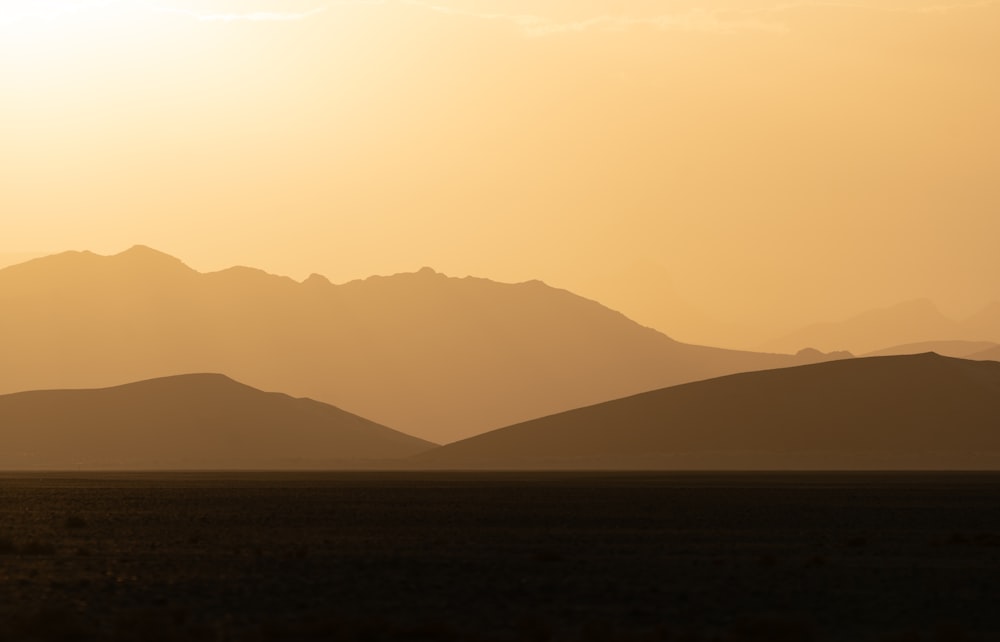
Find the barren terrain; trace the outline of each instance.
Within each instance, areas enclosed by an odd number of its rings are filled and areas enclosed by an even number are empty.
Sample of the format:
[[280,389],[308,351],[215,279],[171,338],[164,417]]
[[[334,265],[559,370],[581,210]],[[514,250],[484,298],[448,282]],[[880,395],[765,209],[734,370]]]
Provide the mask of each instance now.
[[0,483],[0,640],[496,640],[873,641],[988,640],[1000,637],[1000,476],[980,474],[853,474],[399,473],[233,474],[4,474]]

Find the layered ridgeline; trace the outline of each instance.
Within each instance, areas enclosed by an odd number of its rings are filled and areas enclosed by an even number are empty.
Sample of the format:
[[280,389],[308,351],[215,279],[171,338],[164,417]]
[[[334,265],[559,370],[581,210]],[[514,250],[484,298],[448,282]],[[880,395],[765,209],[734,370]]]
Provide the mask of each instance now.
[[970,317],[957,320],[947,317],[930,300],[918,299],[881,309],[871,310],[842,321],[813,324],[781,338],[764,344],[764,350],[793,351],[806,347],[827,351],[847,350],[859,355],[879,356],[897,354],[915,354],[928,350],[963,358],[1000,342],[1000,302],[992,303]]
[[296,399],[280,393],[265,393],[216,374],[191,374],[145,381],[104,389],[33,391],[0,396],[0,469],[280,469],[378,466],[381,461],[408,456],[430,449],[435,445],[401,433],[326,404],[307,399]]
[[985,350],[971,354],[966,358],[978,360],[983,360],[1000,361],[1000,346],[995,346]]
[[913,343],[893,346],[862,355],[866,357],[875,356],[892,356],[921,354],[931,352],[944,356],[967,359],[976,359],[978,354],[986,354],[1000,347],[997,343],[985,341],[971,341],[953,340],[951,341],[932,341]]
[[1000,469],[1000,364],[926,355],[864,358],[735,375],[668,388],[526,422],[453,443],[414,457],[414,466],[460,468],[709,469]]
[[505,284],[477,278],[450,278],[430,270],[335,285],[317,274],[301,283],[243,266],[209,274],[194,271],[173,257],[140,246],[112,257],[72,251],[0,270],[0,393],[37,389],[99,387],[189,372],[222,372],[252,386],[320,400],[439,444],[532,418],[674,384],[736,372],[780,367],[828,358],[813,351],[797,356],[732,351],[682,344],[597,303],[539,282]]

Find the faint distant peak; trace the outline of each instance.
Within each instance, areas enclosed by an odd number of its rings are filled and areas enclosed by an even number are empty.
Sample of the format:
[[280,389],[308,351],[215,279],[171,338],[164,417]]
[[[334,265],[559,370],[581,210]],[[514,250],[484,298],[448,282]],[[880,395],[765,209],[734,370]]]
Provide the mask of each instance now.
[[160,251],[145,245],[136,244],[114,256],[119,258],[165,260],[179,261],[179,259]]
[[218,279],[224,279],[230,282],[234,282],[246,284],[258,283],[261,284],[296,284],[296,282],[290,277],[273,274],[260,269],[246,266],[233,266],[219,271],[207,273],[205,276]]
[[433,268],[425,266],[414,272],[402,272],[389,275],[372,275],[364,278],[351,281],[347,284],[377,283],[381,282],[386,283],[418,279],[422,280],[439,279],[446,279],[450,278],[446,274],[438,272]]
[[927,298],[919,298],[911,300],[904,301],[890,307],[889,310],[918,312],[929,313],[935,313],[940,314],[940,310],[934,302]]
[[245,386],[225,374],[216,372],[196,372],[194,373],[188,373],[169,375],[127,383],[117,387],[151,385],[159,385],[184,382],[204,383]]
[[994,300],[989,302],[971,317],[974,319],[980,318],[1000,316],[1000,300]]
[[423,280],[438,279],[445,279],[449,278],[446,274],[438,272],[433,267],[425,266],[414,272],[405,272],[395,274],[388,278],[405,279],[419,279]]
[[414,272],[405,272],[392,275],[392,277],[405,278],[420,278],[424,279],[435,278],[449,278],[446,274],[439,272],[433,268],[428,266],[425,266]]
[[329,279],[323,275],[317,273],[313,273],[302,282],[302,285],[310,287],[325,287],[334,285]]
[[906,320],[910,321],[918,319],[940,321],[948,319],[934,302],[927,298],[919,298],[904,301],[887,306],[868,310],[840,322],[829,322],[817,323],[812,327],[833,326],[839,326],[863,323]]
[[186,271],[191,271],[191,269],[179,259],[170,255],[144,245],[135,245],[118,254],[106,258],[127,262],[131,264],[146,267],[165,267],[173,269],[182,268]]
[[82,260],[87,261],[103,258],[88,250],[79,251],[75,250],[69,250],[54,254],[37,257],[21,263],[13,265],[6,269],[28,266],[63,264]]
[[884,308],[874,309],[856,316],[853,320],[868,320],[877,318],[888,319],[919,319],[939,321],[947,320],[946,316],[934,302],[927,298],[918,298],[897,303]]
[[237,388],[245,388],[250,386],[237,381],[226,374],[210,372],[190,373],[171,375],[127,383],[114,388],[164,387],[191,386],[219,386]]
[[179,259],[145,246],[134,246],[120,253],[112,255],[100,255],[88,250],[80,251],[67,251],[37,258],[3,269],[8,274],[33,273],[37,276],[46,275],[57,280],[66,280],[94,278],[95,274],[102,274],[119,272],[133,275],[170,274],[196,273]]

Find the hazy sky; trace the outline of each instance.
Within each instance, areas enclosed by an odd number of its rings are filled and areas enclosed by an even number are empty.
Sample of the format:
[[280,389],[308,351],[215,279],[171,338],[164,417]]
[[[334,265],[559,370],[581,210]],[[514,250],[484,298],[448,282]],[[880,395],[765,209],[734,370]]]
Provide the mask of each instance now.
[[697,323],[702,317],[740,326],[782,328],[922,296],[932,297],[951,314],[965,314],[1000,296],[1000,1],[874,0],[831,2],[744,0],[388,0],[92,1],[3,0],[0,4],[0,263],[73,248],[113,254],[139,242],[172,253],[201,271],[242,263],[301,278],[318,271],[337,281],[433,266],[444,273],[512,280],[539,278],[610,304],[679,338],[733,344],[748,341],[746,331]]

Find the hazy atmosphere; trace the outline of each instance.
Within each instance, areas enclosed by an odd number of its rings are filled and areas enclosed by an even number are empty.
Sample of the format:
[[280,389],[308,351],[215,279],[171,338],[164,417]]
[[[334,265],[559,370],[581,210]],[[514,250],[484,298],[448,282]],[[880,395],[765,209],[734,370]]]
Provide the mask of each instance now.
[[1000,145],[1000,0],[0,0],[0,639],[45,642],[406,642],[984,642],[1000,639]]
[[996,72],[1000,2],[931,0],[779,3],[757,0],[643,2],[439,0],[241,1],[88,1],[5,0],[0,9],[0,265],[74,248],[112,255],[140,242],[178,256],[199,271],[246,264],[301,280],[316,271],[336,282],[431,267],[453,276],[474,275],[504,281],[538,279],[600,301],[680,340],[750,349],[812,321],[838,321],[870,309],[927,296],[951,317],[967,317],[999,297],[1000,180],[1000,84]]

